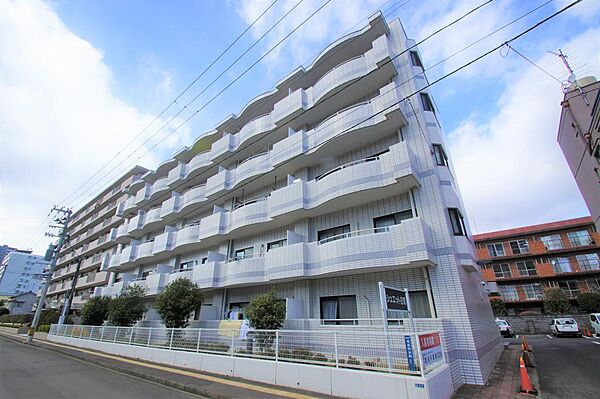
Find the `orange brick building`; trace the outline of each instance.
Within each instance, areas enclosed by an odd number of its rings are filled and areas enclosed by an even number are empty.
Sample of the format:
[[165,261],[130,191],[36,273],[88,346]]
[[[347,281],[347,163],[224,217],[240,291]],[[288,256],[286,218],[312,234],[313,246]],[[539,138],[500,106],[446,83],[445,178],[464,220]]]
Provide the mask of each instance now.
[[491,292],[500,294],[507,305],[510,314],[517,314],[523,311],[536,311],[543,312],[543,296],[546,289],[561,288],[574,303],[578,294],[586,292],[600,292],[600,233],[596,232],[591,216],[567,220],[474,235],[478,259],[482,266],[483,275]]

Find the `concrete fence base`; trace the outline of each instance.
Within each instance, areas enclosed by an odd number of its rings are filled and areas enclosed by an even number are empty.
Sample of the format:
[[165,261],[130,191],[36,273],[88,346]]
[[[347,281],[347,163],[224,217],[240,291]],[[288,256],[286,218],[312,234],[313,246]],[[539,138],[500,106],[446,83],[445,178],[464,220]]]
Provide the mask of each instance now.
[[277,362],[265,360],[199,353],[134,346],[49,335],[48,339],[55,342],[96,350],[117,355],[200,371],[310,391],[335,396],[360,399],[398,399],[402,398],[419,399],[449,399],[453,392],[451,374],[448,365],[444,365],[430,372],[424,377],[364,371],[295,363]]

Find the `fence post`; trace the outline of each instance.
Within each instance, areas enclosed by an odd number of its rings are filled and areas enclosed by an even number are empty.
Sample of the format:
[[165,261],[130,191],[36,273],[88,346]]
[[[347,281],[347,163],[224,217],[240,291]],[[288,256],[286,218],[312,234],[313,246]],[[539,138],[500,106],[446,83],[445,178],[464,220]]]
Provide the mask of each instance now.
[[94,328],[95,326],[92,325],[91,328],[88,340],[92,340]]
[[277,329],[276,333],[275,342],[275,360],[277,363],[279,356],[279,332]]
[[104,341],[103,340],[103,338],[105,330],[105,326],[102,326],[101,336],[100,338],[100,342]]
[[131,331],[129,339],[129,341],[128,345],[131,346],[132,342],[132,341],[134,330],[135,327],[131,327]]
[[82,339],[83,333],[83,326],[81,326],[80,331],[79,339]]
[[114,340],[113,338],[113,343],[115,343],[117,338],[119,327],[117,326],[115,331]]
[[337,335],[337,331],[335,330],[333,331],[334,341],[335,360],[336,369],[337,368],[339,368],[339,359],[338,350]]
[[150,345],[151,335],[152,331],[152,327],[149,328],[148,338],[147,347],[151,346]]
[[230,349],[232,358],[234,355],[234,348],[235,332],[232,330],[230,330],[232,335],[231,338],[231,347]]
[[200,327],[198,330],[197,346],[196,350],[197,354],[199,352],[199,348],[200,344],[201,336],[202,329]]
[[417,350],[417,357],[419,361],[419,367],[420,373],[422,377],[425,377],[425,372],[423,364],[423,358],[421,350],[421,346],[419,338],[417,333],[415,331],[415,338]]
[[172,348],[172,344],[173,342],[174,330],[176,329],[172,328],[171,331],[169,346],[169,350],[173,349]]
[[71,333],[70,337],[72,338],[74,334],[74,325],[72,325],[71,328]]

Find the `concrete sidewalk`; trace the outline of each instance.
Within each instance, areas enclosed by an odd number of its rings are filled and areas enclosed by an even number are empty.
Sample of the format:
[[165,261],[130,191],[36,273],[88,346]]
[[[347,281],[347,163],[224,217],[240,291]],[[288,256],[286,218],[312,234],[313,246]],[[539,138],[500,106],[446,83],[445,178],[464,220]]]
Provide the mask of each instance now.
[[[184,391],[210,398],[228,399],[289,398],[301,399],[318,398],[333,398],[328,396],[250,381],[210,374],[150,363],[124,357],[115,356],[55,343],[46,340],[46,336],[40,333],[36,333],[33,345],[40,348],[49,350],[102,367],[161,384]],[[16,329],[2,327],[0,331],[1,336],[20,342],[24,341],[25,337],[16,334]]]
[[[519,358],[521,354],[521,348],[519,343],[512,342],[509,346],[505,347],[500,359],[496,365],[486,385],[462,385],[454,395],[452,399],[520,399],[541,398],[541,396],[537,396],[519,393],[520,383]],[[539,391],[539,386],[536,375],[532,375],[532,370],[528,368],[534,385]]]

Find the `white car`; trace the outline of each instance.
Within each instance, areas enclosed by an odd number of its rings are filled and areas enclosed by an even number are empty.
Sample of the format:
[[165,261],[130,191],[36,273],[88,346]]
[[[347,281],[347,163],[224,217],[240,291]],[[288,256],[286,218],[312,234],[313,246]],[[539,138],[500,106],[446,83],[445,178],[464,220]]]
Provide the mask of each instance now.
[[509,337],[513,336],[513,331],[512,327],[508,321],[500,319],[495,319],[496,324],[500,330],[501,335],[505,337]]
[[577,322],[572,318],[556,318],[551,321],[550,326],[552,334],[557,337],[561,336],[574,335],[572,336],[582,337],[582,333],[578,326]]
[[591,314],[590,315],[590,322],[592,329],[592,333],[596,335],[596,336],[600,336],[600,313],[593,313]]

